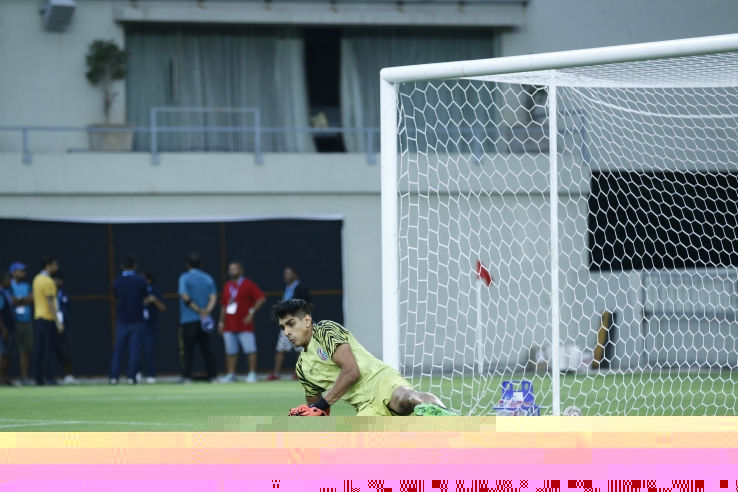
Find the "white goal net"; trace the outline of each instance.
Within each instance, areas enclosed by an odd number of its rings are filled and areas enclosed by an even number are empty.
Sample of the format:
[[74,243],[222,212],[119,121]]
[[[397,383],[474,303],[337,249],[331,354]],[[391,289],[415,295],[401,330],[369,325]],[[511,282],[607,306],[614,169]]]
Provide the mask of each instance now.
[[[383,132],[390,120],[397,147],[393,198],[397,205],[397,223],[384,216],[385,238],[393,237],[397,266],[383,271],[398,278],[397,327],[386,332],[400,344],[396,364],[416,388],[437,393],[443,401],[466,414],[493,415],[502,380],[531,380],[542,415],[555,415],[573,405],[585,415],[734,415],[738,410],[738,296],[736,272],[738,265],[738,51],[725,53],[436,80],[418,78],[393,85],[394,117],[383,111]],[[394,149],[383,134],[383,167]]]

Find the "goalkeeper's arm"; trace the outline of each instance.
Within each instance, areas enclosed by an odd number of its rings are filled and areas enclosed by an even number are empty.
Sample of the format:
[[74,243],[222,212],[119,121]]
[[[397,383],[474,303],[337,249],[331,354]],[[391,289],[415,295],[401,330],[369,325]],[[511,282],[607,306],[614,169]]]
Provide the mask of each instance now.
[[349,344],[341,344],[336,349],[333,355],[332,360],[339,366],[341,370],[338,377],[332,387],[322,398],[330,405],[336,402],[357,382],[361,375],[360,371],[352,350]]
[[[308,406],[320,410],[315,414],[329,414],[331,405],[338,401],[356,382],[360,378],[361,374],[352,351],[348,344],[340,344],[334,352],[332,359],[341,369],[338,377],[330,390],[325,395],[321,395],[306,396],[306,401]],[[291,415],[305,415],[306,408],[299,407],[290,412]]]
[[306,396],[306,401],[307,405],[311,405],[316,403],[321,399],[323,395],[321,394],[313,396]]

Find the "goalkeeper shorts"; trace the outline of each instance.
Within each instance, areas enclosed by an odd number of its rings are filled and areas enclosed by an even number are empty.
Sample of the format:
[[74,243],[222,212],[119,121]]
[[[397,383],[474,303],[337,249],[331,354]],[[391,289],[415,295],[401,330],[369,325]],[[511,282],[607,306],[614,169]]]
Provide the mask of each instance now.
[[377,380],[374,393],[374,399],[364,406],[357,412],[357,416],[398,416],[389,407],[390,400],[395,389],[399,387],[406,387],[412,389],[410,383],[398,373],[391,369],[385,369],[376,376]]

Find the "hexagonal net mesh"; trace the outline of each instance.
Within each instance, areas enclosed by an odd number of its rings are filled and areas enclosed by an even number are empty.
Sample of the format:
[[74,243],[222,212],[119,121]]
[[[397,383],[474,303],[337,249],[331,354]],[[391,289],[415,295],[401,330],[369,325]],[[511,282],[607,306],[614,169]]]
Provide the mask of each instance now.
[[[574,404],[586,415],[735,415],[738,390],[738,340],[736,275],[738,249],[738,54],[728,54],[454,80],[401,83],[397,100],[399,155],[400,363],[402,373],[418,388],[439,394],[444,402],[468,414],[491,414],[500,397],[501,380],[531,380],[542,414],[552,414],[555,392],[563,409]],[[558,237],[558,340],[553,340],[552,273],[552,237]],[[558,212],[551,215],[551,151],[556,153]],[[556,107],[556,146],[550,144],[551,107]],[[559,345],[558,361],[552,358],[554,343]],[[554,385],[553,371],[560,371],[559,383]]]

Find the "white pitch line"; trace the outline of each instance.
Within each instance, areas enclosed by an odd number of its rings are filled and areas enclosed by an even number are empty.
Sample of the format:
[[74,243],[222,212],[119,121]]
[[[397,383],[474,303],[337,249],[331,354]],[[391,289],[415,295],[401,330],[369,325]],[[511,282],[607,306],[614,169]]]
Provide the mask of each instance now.
[[38,426],[42,426],[53,425],[49,423],[27,423],[25,424],[18,424],[4,425],[0,425],[0,429],[10,428],[17,427],[25,427]]
[[[251,398],[253,395],[246,393],[242,394],[197,395],[174,395],[152,396],[130,396],[90,397],[66,396],[58,398],[51,398],[45,397],[41,398],[29,397],[34,403],[41,402],[79,401],[92,402],[115,401],[150,401],[201,400],[245,398]],[[270,396],[294,396],[295,392],[281,392],[279,393],[269,393]]]
[[105,421],[62,420],[41,420],[19,419],[6,419],[0,418],[0,422],[9,422],[9,424],[0,425],[0,429],[5,428],[36,426],[65,425],[90,424],[111,425],[126,425],[149,426],[192,426],[195,424],[187,424],[151,422],[127,422]]

